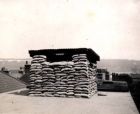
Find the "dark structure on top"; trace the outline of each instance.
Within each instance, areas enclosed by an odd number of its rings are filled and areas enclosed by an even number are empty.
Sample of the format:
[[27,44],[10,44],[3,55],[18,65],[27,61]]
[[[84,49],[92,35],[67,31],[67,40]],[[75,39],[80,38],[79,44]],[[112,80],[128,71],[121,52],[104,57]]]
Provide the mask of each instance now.
[[100,57],[90,48],[70,48],[72,49],[68,48],[70,49],[51,49],[35,50],[30,50],[29,53],[32,58],[34,55],[46,55],[47,57],[47,61],[51,62],[62,61],[71,61],[72,59],[72,55],[77,54],[87,54],[87,57],[90,62],[95,63],[100,60]]

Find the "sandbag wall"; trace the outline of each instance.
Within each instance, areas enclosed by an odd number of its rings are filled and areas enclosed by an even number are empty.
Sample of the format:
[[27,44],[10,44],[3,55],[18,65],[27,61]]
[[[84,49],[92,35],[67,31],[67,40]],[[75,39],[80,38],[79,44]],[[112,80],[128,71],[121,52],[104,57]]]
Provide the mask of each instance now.
[[64,61],[60,62],[52,62],[54,63],[47,62],[47,57],[43,55],[35,55],[31,63],[30,75],[30,79],[29,94],[35,96],[46,96],[65,97],[82,97],[89,98],[97,92],[96,75],[96,65],[94,64],[91,65],[86,56],[86,54],[78,54],[72,56],[72,61],[68,62]]
[[74,77],[76,81],[75,87],[74,90],[74,96],[77,97],[86,97],[88,98],[95,94],[97,91],[96,76],[96,66],[95,64],[89,65],[91,64],[88,60],[86,56],[86,54],[76,54],[78,55],[74,55],[72,56],[74,64],[75,74],[74,72]]

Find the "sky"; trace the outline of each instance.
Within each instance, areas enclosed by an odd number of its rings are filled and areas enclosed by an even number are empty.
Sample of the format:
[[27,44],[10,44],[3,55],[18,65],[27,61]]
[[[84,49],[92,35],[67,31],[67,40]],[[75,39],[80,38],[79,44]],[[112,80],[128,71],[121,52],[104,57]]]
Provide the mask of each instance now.
[[28,50],[33,50],[55,48],[77,48],[84,47],[91,48],[99,55],[101,59],[133,59],[140,60],[140,38],[139,40],[140,32],[140,1],[136,0],[0,0],[0,58],[29,58]]

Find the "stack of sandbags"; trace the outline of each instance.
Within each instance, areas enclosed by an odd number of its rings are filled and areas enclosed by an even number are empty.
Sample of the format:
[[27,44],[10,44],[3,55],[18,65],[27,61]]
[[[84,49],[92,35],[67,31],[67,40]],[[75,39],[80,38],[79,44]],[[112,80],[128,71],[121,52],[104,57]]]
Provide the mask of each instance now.
[[34,55],[32,62],[31,63],[30,74],[30,78],[29,93],[31,95],[41,95],[42,93],[42,74],[41,76],[42,71],[42,67],[41,63],[42,63],[46,61],[46,56],[42,55],[36,55],[35,57]]
[[45,63],[42,63],[42,82],[43,80],[42,87],[42,91],[43,95],[48,96],[53,96],[54,94],[55,87],[54,86],[55,81],[56,83],[56,78],[54,74],[54,69],[49,65],[51,64],[47,62],[43,62]]
[[[73,67],[73,62],[68,62],[68,64],[65,64],[64,68],[61,69],[61,72],[67,75],[65,77],[66,82],[65,80],[66,86],[65,84],[66,88],[66,96],[69,97],[73,97],[74,95],[74,87],[76,83],[76,81],[74,77],[74,73],[75,71]],[[64,82],[64,80],[61,81]]]
[[[42,64],[43,69],[42,67],[43,84],[43,94],[44,92],[45,96],[49,96],[64,97],[74,96],[73,89],[74,91],[74,87],[73,84],[77,82],[76,81],[71,79],[72,77],[74,80],[74,77],[72,73],[74,73],[73,66],[73,62],[55,62],[51,63],[45,62]],[[70,88],[73,87],[72,89]]]
[[84,97],[88,98],[91,97],[92,92],[93,90],[93,86],[95,82],[91,80],[93,75],[94,74],[89,74],[91,75],[87,74],[90,73],[89,66],[90,64],[86,56],[86,54],[76,54],[78,55],[73,55],[72,57],[73,59],[75,72],[74,75],[76,82],[77,82],[75,86],[74,93],[75,97]]
[[96,67],[90,63],[89,62],[87,58],[86,54],[78,54],[72,56],[72,61],[70,62],[62,61],[64,62],[53,62],[51,63],[46,61],[46,56],[41,55],[37,55],[33,57],[33,59],[31,63],[31,68],[30,73],[31,71],[30,80],[30,88],[29,86],[30,91],[29,93],[30,95],[45,96],[67,97],[84,97],[88,98],[92,96],[97,91],[97,87],[95,78],[96,74]]
[[66,79],[67,75],[63,72],[61,71],[63,67],[64,68],[66,67],[62,64],[60,63],[62,62],[55,62],[50,64],[51,66],[51,68],[52,66],[54,70],[54,74],[56,78],[56,80],[54,84],[55,89],[54,90],[54,96],[59,97],[65,97],[66,96],[66,92],[67,84],[66,85],[67,81]]
[[94,95],[97,91],[97,87],[96,78],[96,67],[94,64],[93,66],[89,65],[88,68],[89,84],[89,87],[90,85],[89,90],[90,96]]

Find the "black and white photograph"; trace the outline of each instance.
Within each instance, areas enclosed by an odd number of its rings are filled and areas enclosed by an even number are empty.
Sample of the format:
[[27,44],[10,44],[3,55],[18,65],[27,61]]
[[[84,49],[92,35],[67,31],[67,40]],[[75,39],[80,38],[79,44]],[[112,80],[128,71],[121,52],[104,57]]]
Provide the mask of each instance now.
[[0,114],[140,114],[140,36],[140,0],[0,0]]

